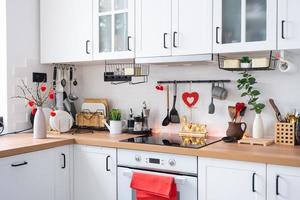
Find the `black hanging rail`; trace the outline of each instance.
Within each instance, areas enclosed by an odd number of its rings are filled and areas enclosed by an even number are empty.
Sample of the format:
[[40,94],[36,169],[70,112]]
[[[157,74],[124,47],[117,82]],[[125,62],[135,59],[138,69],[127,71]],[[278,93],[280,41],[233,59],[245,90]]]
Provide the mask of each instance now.
[[157,81],[158,84],[180,84],[195,83],[229,83],[232,81],[230,80],[175,80],[171,81]]

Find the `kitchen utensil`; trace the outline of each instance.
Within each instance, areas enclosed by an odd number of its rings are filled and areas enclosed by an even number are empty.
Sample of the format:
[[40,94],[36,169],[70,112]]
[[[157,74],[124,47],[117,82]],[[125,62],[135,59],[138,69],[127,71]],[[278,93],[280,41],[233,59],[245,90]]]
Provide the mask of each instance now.
[[57,68],[55,64],[53,72],[53,88],[55,91],[56,87],[57,73]]
[[70,76],[69,74],[70,78],[69,76],[70,80],[70,88],[69,99],[72,101],[76,101],[78,98],[78,96],[77,96],[72,93],[72,89],[73,75],[73,69],[71,66],[70,71]]
[[177,95],[177,84],[175,81],[174,86],[174,93],[173,102],[173,106],[170,112],[170,121],[173,123],[180,123],[180,120],[178,112],[175,107],[176,103]]
[[235,106],[228,106],[228,112],[232,122],[234,122],[236,114],[236,110]]
[[[212,93],[211,96],[211,102],[208,109],[208,113],[210,114],[214,114],[215,112],[215,106],[213,101],[214,99]],[[212,90],[213,92],[214,84],[214,83],[212,83]]]
[[162,126],[168,126],[170,122],[169,107],[169,85],[166,86],[167,90],[167,115],[164,119],[162,123]]
[[285,121],[282,116],[280,112],[273,99],[271,98],[270,97],[269,102],[271,105],[274,111],[275,111],[276,117],[279,123],[280,122],[284,122]]
[[224,82],[222,82],[222,87],[221,87],[219,82],[217,86],[215,84],[212,90],[212,94],[213,98],[221,100],[225,100],[226,99],[228,95],[228,91],[225,89]]
[[237,105],[235,107],[236,111],[236,114],[234,118],[234,121],[238,121],[239,118],[241,121],[240,112],[245,108],[245,104],[243,102],[239,102],[235,104]]
[[64,89],[63,88],[61,84],[62,76],[62,70],[59,68],[57,68],[57,81],[54,82],[58,83],[56,85],[55,92],[58,93],[62,93]]
[[62,78],[61,83],[62,87],[65,87],[66,85],[65,72],[65,68],[63,68],[62,71]]
[[73,125],[73,118],[68,112],[64,111],[57,110],[55,111],[56,115],[54,117],[50,117],[50,125],[53,130],[60,132],[68,132],[71,128]]
[[[227,136],[231,136],[237,138],[235,139],[240,140],[243,136],[247,128],[247,124],[244,122],[228,122],[228,126],[229,125],[227,130],[226,133]],[[244,128],[242,128],[242,125],[244,125]]]
[[74,78],[73,85],[76,86],[78,85],[77,77],[76,70],[77,70],[74,66],[74,75],[73,73]]

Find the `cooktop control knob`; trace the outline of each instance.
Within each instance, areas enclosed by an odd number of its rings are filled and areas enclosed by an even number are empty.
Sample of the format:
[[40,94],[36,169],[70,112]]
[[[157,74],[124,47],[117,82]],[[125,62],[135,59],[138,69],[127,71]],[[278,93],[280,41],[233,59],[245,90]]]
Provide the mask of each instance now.
[[138,163],[139,162],[141,161],[141,156],[137,155],[136,154],[135,159]]
[[171,166],[175,166],[176,162],[174,159],[170,159],[169,162],[170,167]]

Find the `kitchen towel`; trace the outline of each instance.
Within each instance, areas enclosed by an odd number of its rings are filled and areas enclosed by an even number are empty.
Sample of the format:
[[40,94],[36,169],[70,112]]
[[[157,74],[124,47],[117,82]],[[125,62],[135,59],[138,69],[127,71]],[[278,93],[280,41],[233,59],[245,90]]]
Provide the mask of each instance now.
[[132,185],[130,185],[132,189],[136,190],[136,199],[139,200],[177,200],[177,190],[175,181],[173,177],[167,176],[162,176],[150,174],[134,172],[132,177],[131,184]]

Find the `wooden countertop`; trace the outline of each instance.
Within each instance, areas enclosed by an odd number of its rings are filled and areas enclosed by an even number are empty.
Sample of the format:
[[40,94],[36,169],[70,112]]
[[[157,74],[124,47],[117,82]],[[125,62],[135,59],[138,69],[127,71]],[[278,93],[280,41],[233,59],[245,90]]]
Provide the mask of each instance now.
[[166,153],[204,157],[208,157],[221,159],[236,160],[254,162],[300,167],[300,146],[292,146],[273,145],[265,147],[261,146],[254,146],[242,144],[233,144],[221,142],[216,143],[200,149],[195,149],[175,147],[155,145],[141,144],[118,142],[122,140],[137,136],[132,134],[110,135],[105,132],[97,132],[95,133],[89,133],[70,135],[71,134],[51,135],[46,139],[32,139],[32,134],[19,134],[0,137],[0,157],[4,157],[35,151],[51,148],[68,144],[79,144],[117,148]]

